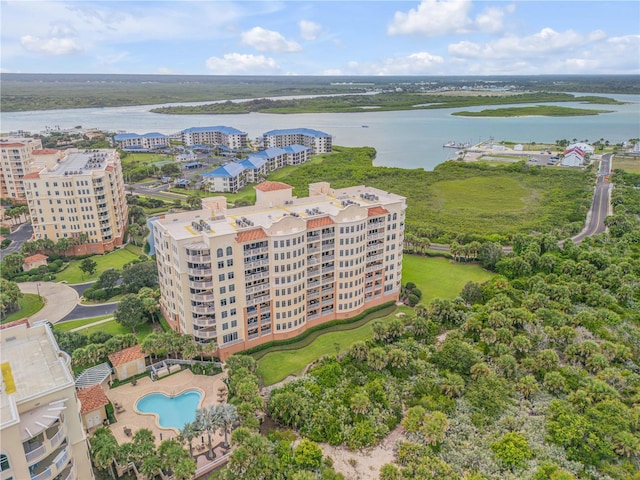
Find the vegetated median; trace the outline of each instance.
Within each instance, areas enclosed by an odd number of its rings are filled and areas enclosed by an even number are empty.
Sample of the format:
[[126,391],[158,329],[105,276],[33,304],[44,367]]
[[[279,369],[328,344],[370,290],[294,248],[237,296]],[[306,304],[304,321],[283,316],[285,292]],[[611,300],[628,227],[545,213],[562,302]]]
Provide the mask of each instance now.
[[595,115],[612,112],[608,110],[583,109],[549,105],[539,105],[528,107],[515,107],[492,109],[486,109],[479,111],[464,111],[454,112],[451,114],[455,116],[474,117],[512,117],[535,116],[547,116],[551,117],[570,116],[576,116]]

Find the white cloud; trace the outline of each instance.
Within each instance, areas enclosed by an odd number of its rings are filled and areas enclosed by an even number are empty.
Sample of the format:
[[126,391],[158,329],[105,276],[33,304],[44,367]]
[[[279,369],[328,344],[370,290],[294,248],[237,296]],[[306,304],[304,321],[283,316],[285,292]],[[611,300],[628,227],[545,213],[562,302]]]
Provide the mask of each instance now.
[[213,56],[207,59],[205,63],[207,68],[211,70],[216,74],[276,74],[280,73],[280,68],[274,59],[260,55],[233,53],[225,54],[223,58]]
[[603,33],[598,31],[583,35],[570,30],[563,32],[557,32],[550,28],[543,28],[541,31],[529,36],[521,37],[509,35],[496,40],[482,44],[464,41],[449,45],[448,50],[451,55],[462,58],[495,59],[521,57],[546,57],[547,55],[565,52],[569,53],[576,49],[584,49],[590,42],[601,40]]
[[303,20],[299,22],[300,35],[302,39],[309,40],[315,40],[318,36],[322,29],[320,25],[311,21]]
[[504,8],[491,7],[487,8],[474,19],[470,17],[472,6],[471,0],[425,0],[415,9],[410,9],[407,13],[399,11],[395,13],[394,18],[387,30],[388,35],[396,35],[419,34],[429,36],[435,36],[476,32],[494,33],[502,30],[504,14],[513,12],[513,5],[509,5]]
[[442,57],[425,52],[417,52],[404,56],[400,56],[388,57],[379,62],[362,63],[355,61],[348,62],[348,74],[367,75],[416,75],[420,74],[424,75],[440,73],[439,69],[445,63]]
[[21,37],[21,45],[28,51],[36,53],[40,53],[54,55],[66,55],[78,53],[82,51],[82,49],[73,38],[59,38],[55,37],[47,38],[42,38],[30,35],[25,35]]
[[285,52],[296,52],[302,50],[302,48],[296,41],[289,41],[282,35],[278,32],[265,29],[261,27],[255,27],[250,30],[242,33],[242,43],[250,46],[261,52],[276,52],[280,53]]

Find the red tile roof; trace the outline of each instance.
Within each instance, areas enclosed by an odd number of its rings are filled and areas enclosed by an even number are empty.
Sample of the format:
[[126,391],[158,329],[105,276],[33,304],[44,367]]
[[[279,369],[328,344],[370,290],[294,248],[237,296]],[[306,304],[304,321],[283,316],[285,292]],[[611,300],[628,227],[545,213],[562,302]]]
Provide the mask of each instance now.
[[81,404],[81,414],[83,414],[95,410],[108,404],[109,400],[102,389],[100,385],[96,385],[80,390],[76,393]]
[[253,187],[259,191],[267,192],[288,189],[292,189],[293,187],[287,184],[281,182],[265,181]]
[[372,207],[368,209],[368,215],[369,217],[376,216],[384,215],[390,212],[381,206],[375,206],[377,207]]
[[40,178],[39,173],[40,172],[30,172],[32,173],[28,173],[22,177],[24,178],[22,179],[35,179]]
[[148,355],[141,350],[140,344],[124,349],[109,355],[108,357],[113,367],[116,367],[145,357]]
[[26,327],[29,328],[30,326],[28,318],[25,318],[21,319],[10,322],[0,325],[0,330],[20,325],[24,324],[28,326]]
[[113,166],[109,165],[105,168],[106,171],[111,172],[115,170],[115,168]]
[[48,256],[41,254],[38,253],[31,256],[27,257],[22,262],[26,264],[38,262],[43,260],[47,260]]
[[327,216],[325,217],[313,219],[307,221],[307,229],[312,229],[334,224],[335,222],[329,217]]
[[15,148],[24,147],[25,145],[21,143],[0,143],[1,148],[2,147],[6,147]]
[[236,242],[240,243],[258,240],[263,238],[267,238],[267,234],[265,233],[263,229],[259,228],[251,230],[239,232],[236,237]]
[[35,155],[44,155],[55,154],[59,152],[59,150],[48,148],[44,148],[46,149],[40,149],[32,151],[32,154]]

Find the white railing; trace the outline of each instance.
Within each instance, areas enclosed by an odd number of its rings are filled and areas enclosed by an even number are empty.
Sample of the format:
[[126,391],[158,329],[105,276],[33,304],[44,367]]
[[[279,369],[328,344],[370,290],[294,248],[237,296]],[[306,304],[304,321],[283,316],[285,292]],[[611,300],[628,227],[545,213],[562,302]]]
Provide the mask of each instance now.
[[44,471],[37,475],[31,476],[31,480],[47,480],[53,476],[53,473],[49,467],[44,470]]
[[210,314],[215,313],[215,307],[211,306],[192,306],[192,312],[194,312],[200,314]]
[[213,281],[197,281],[189,280],[188,283],[189,286],[195,288],[199,288],[204,289],[209,288],[213,288]]
[[323,267],[322,269],[322,273],[327,273],[332,272],[336,269],[335,268],[334,266],[329,266],[327,267]]
[[326,299],[328,300],[323,300],[321,303],[321,305],[325,305],[332,304],[334,303],[334,299]]
[[25,455],[27,462],[30,463],[40,458],[40,457],[45,455],[47,451],[47,444],[43,444],[36,448],[37,449],[32,450]]
[[195,325],[202,327],[215,326],[216,326],[216,320],[211,318],[195,318],[193,319],[192,320],[192,324]]
[[269,295],[264,295],[262,296],[256,297],[251,299],[247,301],[247,306],[251,306],[267,301],[271,299]]
[[203,255],[191,254],[187,254],[186,257],[187,261],[193,262],[196,263],[210,263],[212,259],[211,255]]
[[213,272],[211,268],[188,268],[187,270],[189,275],[206,276],[211,276]]
[[207,339],[217,337],[217,330],[194,330],[194,335],[200,338],[204,338]]
[[209,294],[205,294],[199,293],[201,294],[192,294],[191,297],[193,300],[203,302],[210,302],[214,301],[214,295],[210,293]]
[[266,253],[268,252],[268,247],[258,247],[256,248],[252,248],[244,250],[244,255],[253,255],[257,254]]

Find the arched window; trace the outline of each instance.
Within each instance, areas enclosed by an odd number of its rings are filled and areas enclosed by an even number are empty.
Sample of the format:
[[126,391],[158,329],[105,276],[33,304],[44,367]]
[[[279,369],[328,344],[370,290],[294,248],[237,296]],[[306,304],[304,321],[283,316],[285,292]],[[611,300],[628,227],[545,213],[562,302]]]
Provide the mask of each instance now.
[[229,257],[230,256],[232,255],[232,247],[230,246],[229,245],[226,249],[226,253]]
[[4,454],[0,454],[0,471],[5,471],[10,469],[11,468],[9,463],[8,456]]
[[223,257],[223,250],[222,248],[218,248],[217,251],[217,258],[219,258]]

